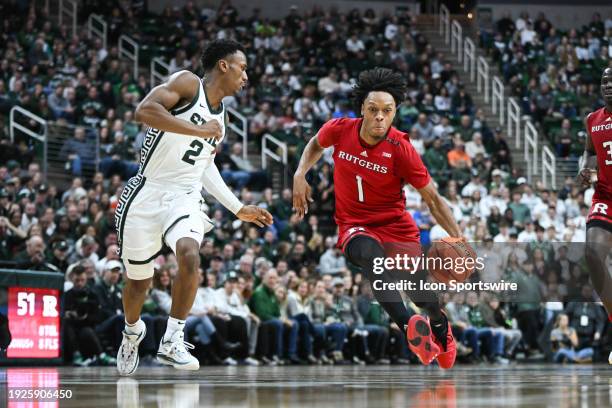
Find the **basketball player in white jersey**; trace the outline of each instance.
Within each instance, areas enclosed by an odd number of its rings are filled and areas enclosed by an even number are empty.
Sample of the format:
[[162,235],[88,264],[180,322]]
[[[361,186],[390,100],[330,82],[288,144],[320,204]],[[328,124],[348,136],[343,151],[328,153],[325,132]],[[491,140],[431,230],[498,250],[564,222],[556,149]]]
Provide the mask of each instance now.
[[126,324],[117,358],[117,368],[121,375],[133,374],[139,364],[138,347],[146,333],[146,326],[139,317],[154,271],[153,260],[166,244],[177,255],[179,270],[172,287],[172,304],[166,332],[161,342],[157,355],[158,361],[179,369],[195,370],[199,368],[198,360],[189,353],[186,347],[194,347],[183,341],[184,323],[193,304],[198,285],[199,250],[204,234],[212,229],[213,225],[202,209],[203,201],[201,193],[202,186],[242,221],[252,222],[261,227],[272,224],[272,217],[267,211],[252,205],[244,206],[227,187],[214,163],[215,147],[224,139],[227,121],[222,99],[241,90],[247,83],[247,63],[244,50],[238,42],[227,40],[215,40],[204,50],[201,62],[205,73],[203,79],[188,71],[180,71],[172,75],[166,83],[156,87],[142,100],[135,112],[135,119],[150,126],[143,144],[138,174],[129,180],[122,193],[116,213],[120,255],[126,267],[126,284],[122,294]]

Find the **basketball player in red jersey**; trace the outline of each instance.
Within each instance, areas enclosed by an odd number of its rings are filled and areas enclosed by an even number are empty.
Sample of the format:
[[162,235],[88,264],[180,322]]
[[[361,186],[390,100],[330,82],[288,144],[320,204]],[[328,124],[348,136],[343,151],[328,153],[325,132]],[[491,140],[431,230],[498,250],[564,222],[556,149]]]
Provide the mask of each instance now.
[[[583,185],[589,185],[593,181],[593,177],[596,173],[596,185],[591,208],[587,220],[586,247],[586,259],[593,285],[604,305],[607,311],[609,321],[612,322],[612,275],[607,265],[606,259],[612,247],[612,68],[606,68],[603,72],[601,79],[601,91],[605,102],[605,106],[587,116],[585,121],[587,136],[583,161],[583,167],[579,174],[579,179]],[[609,363],[612,364],[612,351],[609,357]]]
[[[398,244],[404,244],[403,251],[411,256],[420,256],[419,231],[411,216],[405,209],[404,184],[409,183],[417,189],[440,225],[453,237],[461,237],[460,230],[443,198],[439,195],[426,168],[405,134],[391,126],[398,106],[403,100],[407,86],[401,75],[385,68],[377,68],[361,73],[353,91],[356,104],[361,110],[361,119],[335,119],[327,122],[307,144],[294,177],[293,206],[299,216],[303,217],[308,212],[308,202],[312,202],[311,189],[305,178],[306,174],[321,157],[325,148],[333,146],[334,178],[336,205],[335,219],[339,229],[338,244],[350,262],[361,267],[370,281],[394,282],[400,279],[397,271],[385,270],[380,276],[374,272],[375,260],[395,255]],[[400,328],[405,328],[410,348],[426,366],[437,358],[439,366],[446,369],[453,366],[456,355],[455,343],[450,326],[434,292],[418,292],[418,299],[408,292],[416,305],[427,312],[429,321],[418,315],[410,317],[398,290],[382,290],[372,286],[376,299]],[[401,277],[408,279],[408,274]]]

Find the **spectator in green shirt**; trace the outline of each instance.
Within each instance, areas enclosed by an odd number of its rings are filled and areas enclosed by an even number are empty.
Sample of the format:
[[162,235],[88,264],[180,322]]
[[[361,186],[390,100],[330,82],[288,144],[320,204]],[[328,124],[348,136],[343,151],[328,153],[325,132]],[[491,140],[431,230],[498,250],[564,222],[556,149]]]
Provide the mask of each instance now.
[[448,165],[446,155],[446,153],[442,147],[442,143],[440,138],[436,137],[431,148],[427,149],[423,157],[423,159],[431,175],[439,184],[448,177]]
[[465,335],[476,356],[479,352],[480,346],[477,340],[482,340],[483,344],[487,344],[488,357],[493,362],[507,364],[508,360],[502,357],[504,352],[504,337],[502,333],[498,331],[494,331],[487,323],[483,313],[482,306],[479,302],[479,298],[477,293],[472,291],[467,294],[466,300],[466,304],[468,319],[471,326],[466,330]]
[[526,261],[520,266],[516,254],[512,253],[509,257],[506,272],[505,281],[517,283],[517,289],[513,297],[513,301],[516,302],[516,315],[518,325],[529,348],[533,351],[539,350],[538,339],[538,335],[540,332],[540,321],[539,317],[540,311],[541,294],[540,289],[540,280],[533,272],[535,267],[531,261]]
[[572,144],[577,141],[576,135],[572,130],[571,123],[569,119],[563,119],[561,126],[561,128],[552,133],[552,139],[557,151],[557,155],[560,157],[565,157],[569,156],[571,152]]
[[473,127],[472,118],[468,115],[463,115],[461,118],[461,122],[459,127],[455,130],[461,135],[461,139],[465,142],[468,142],[472,140],[472,137],[475,131]]
[[512,194],[512,202],[508,206],[508,208],[512,209],[514,221],[517,226],[523,226],[527,220],[531,218],[530,210],[526,204],[520,202],[522,195],[519,190],[515,190]]
[[[293,322],[289,325],[285,325],[280,318],[281,317],[279,302],[275,294],[275,290],[278,284],[278,275],[276,269],[269,269],[262,278],[262,283],[255,289],[249,303],[250,310],[261,320],[258,339],[258,343],[262,341],[262,348],[259,343],[257,355],[266,363],[273,361],[278,364],[281,358],[284,354],[284,341],[285,333],[289,332],[289,338],[287,346],[290,361],[296,363],[300,362],[297,353],[298,325]],[[268,346],[271,342],[271,332],[275,337],[276,348],[273,352]]]

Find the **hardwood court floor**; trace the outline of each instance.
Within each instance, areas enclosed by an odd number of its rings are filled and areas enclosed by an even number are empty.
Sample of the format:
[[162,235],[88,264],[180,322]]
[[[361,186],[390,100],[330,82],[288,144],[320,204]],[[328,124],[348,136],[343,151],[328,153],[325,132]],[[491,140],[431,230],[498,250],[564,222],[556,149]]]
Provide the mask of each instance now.
[[[153,368],[141,367],[133,377],[120,378],[113,367],[74,368],[70,367],[48,368],[0,368],[0,407],[111,407],[134,408],[138,407],[183,408],[212,406],[217,407],[415,407],[548,407],[552,408],[579,407],[612,407],[612,365],[576,365],[524,364],[504,366],[496,365],[458,366],[447,372],[435,367],[409,366],[327,366],[255,367],[203,367],[197,372],[183,372],[168,368]],[[55,402],[37,403],[8,400],[9,391],[31,386],[72,391],[72,398]]]

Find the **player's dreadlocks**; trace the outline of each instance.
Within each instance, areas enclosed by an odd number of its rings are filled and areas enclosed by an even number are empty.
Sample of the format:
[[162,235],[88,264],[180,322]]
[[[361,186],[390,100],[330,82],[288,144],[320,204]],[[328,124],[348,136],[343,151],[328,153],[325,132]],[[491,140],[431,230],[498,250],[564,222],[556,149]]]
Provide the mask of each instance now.
[[216,65],[218,61],[238,51],[241,51],[246,54],[244,47],[239,43],[235,41],[222,39],[223,40],[215,40],[208,44],[208,45],[203,51],[201,61],[202,66],[205,72],[211,71]]
[[380,91],[390,93],[395,101],[396,105],[402,104],[407,90],[407,85],[402,75],[388,68],[376,67],[376,68],[362,72],[359,76],[357,84],[353,88],[353,99],[357,110],[359,111],[364,101],[370,92]]

